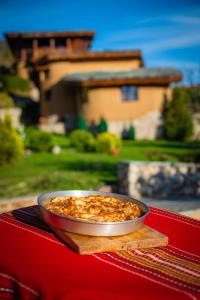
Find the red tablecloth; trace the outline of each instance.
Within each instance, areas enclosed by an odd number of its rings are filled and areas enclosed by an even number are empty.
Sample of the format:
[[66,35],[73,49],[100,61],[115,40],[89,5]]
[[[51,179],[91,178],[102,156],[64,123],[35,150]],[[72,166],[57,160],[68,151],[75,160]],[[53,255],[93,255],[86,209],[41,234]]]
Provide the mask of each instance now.
[[200,240],[200,222],[189,218],[153,208],[145,223],[170,236],[168,247],[161,248],[89,255],[78,255],[58,240],[45,224],[40,221],[35,214],[33,207],[21,209],[13,212],[13,216],[6,214],[0,215],[0,299],[17,299],[90,300],[99,299],[103,300],[112,299],[118,300],[141,299],[177,299],[200,299],[199,293],[200,277]]

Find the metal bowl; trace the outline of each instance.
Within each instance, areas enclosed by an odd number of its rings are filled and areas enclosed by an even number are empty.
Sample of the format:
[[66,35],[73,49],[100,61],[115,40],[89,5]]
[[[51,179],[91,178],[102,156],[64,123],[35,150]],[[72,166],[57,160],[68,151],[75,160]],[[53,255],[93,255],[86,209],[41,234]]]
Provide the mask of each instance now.
[[[144,219],[149,214],[149,209],[147,205],[143,203],[128,196],[112,193],[101,192],[97,191],[77,190],[71,190],[67,191],[61,191],[44,193],[38,197],[38,202],[41,213],[44,220],[47,224],[56,228],[64,230],[70,232],[84,235],[97,236],[115,236],[127,234],[134,231],[138,230],[143,224]],[[64,216],[50,211],[45,208],[45,204],[49,202],[53,197],[73,196],[78,197],[87,196],[90,195],[96,195],[111,196],[117,198],[122,201],[129,201],[138,205],[141,211],[141,216],[132,220],[130,220],[119,222],[102,222],[88,221],[75,218],[68,216]]]

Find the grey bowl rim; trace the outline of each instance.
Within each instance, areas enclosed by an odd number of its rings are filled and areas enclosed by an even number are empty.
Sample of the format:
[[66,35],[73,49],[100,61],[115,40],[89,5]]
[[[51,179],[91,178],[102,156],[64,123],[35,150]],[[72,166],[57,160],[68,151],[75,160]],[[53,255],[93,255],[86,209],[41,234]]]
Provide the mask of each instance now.
[[[37,197],[37,201],[38,205],[48,213],[49,213],[57,217],[61,218],[65,220],[69,220],[68,219],[73,221],[82,223],[96,225],[94,224],[101,225],[116,225],[130,223],[134,222],[140,220],[138,221],[145,219],[150,212],[150,207],[145,203],[130,196],[116,193],[103,192],[90,190],[59,190],[57,191],[45,192],[41,194]],[[45,208],[44,205],[43,205],[40,203],[44,201],[40,199],[43,197],[47,194],[47,195],[51,193],[66,192],[90,192],[94,193],[90,195],[95,195],[96,192],[97,193],[99,193],[103,195],[111,195],[114,197],[119,198],[119,197],[136,201],[136,203],[142,204],[145,207],[146,211],[143,215],[134,219],[130,220],[123,221],[119,222],[101,222],[89,221],[69,216],[64,216],[60,214],[53,212]]]

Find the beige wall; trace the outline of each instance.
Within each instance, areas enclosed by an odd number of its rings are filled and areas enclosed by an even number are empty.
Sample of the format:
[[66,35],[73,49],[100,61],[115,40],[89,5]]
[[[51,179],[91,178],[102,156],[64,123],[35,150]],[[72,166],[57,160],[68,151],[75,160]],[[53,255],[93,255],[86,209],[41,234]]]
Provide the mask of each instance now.
[[[71,93],[70,88],[67,88],[66,84],[62,80],[65,75],[76,72],[84,72],[96,70],[128,70],[140,67],[140,61],[136,59],[131,60],[112,61],[82,62],[55,62],[48,65],[49,71],[48,79],[44,80],[43,76],[45,72],[40,72],[41,84],[41,111],[43,116],[54,114],[65,115],[66,112],[71,110],[70,107],[74,101],[71,97]],[[52,89],[52,98],[50,102],[45,101],[45,90]]]
[[[160,110],[163,102],[163,97],[166,92],[170,98],[171,89],[157,86],[159,87],[138,87],[138,100],[134,102],[130,101],[124,102],[121,95],[121,88],[117,87],[101,88],[90,89],[88,93],[88,102],[82,105],[81,109],[86,118],[89,122],[93,121],[98,122],[101,116],[105,117],[109,121],[131,121],[142,117],[151,112]],[[117,70],[121,69],[126,70],[134,69],[139,67],[141,61],[133,59],[132,61],[120,60],[122,61],[78,62],[56,62],[49,65],[49,78],[42,82],[42,99],[41,103],[42,107],[42,114],[45,116],[53,114],[57,114],[63,117],[67,113],[74,115],[74,116],[78,114],[80,103],[80,99],[78,99],[78,93],[72,88],[67,86],[67,84],[61,80],[66,74],[95,70]],[[50,102],[45,101],[44,91],[51,88],[52,92],[52,98]]]
[[117,87],[115,88],[101,88],[93,89],[89,90],[88,95],[88,102],[82,106],[82,111],[89,122],[93,121],[98,122],[101,116],[105,117],[109,121],[114,121],[133,120],[139,118],[152,111],[160,110],[162,106],[164,93],[167,93],[170,98],[171,91],[169,88],[159,87],[138,87],[138,100],[134,102],[135,101],[128,101],[126,102],[122,100],[121,89]]
[[43,84],[44,89],[50,88],[50,87],[54,85],[62,79],[65,75],[76,72],[83,72],[92,71],[99,70],[97,71],[106,70],[129,70],[137,68],[141,67],[140,66],[140,61],[136,59],[131,60],[112,61],[82,62],[56,62],[49,64],[49,78]]

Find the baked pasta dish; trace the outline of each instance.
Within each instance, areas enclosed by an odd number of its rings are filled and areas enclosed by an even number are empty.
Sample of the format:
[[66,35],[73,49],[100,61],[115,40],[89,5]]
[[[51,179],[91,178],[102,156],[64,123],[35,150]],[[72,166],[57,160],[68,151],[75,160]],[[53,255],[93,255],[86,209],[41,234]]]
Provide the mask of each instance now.
[[134,219],[140,216],[140,210],[138,205],[131,202],[125,202],[118,199],[114,197],[109,196],[95,195],[88,195],[90,196],[80,197],[69,196],[61,197],[56,197],[50,200],[45,206],[49,211],[65,216],[70,216],[75,218],[82,219],[87,221],[102,222],[120,222]]

